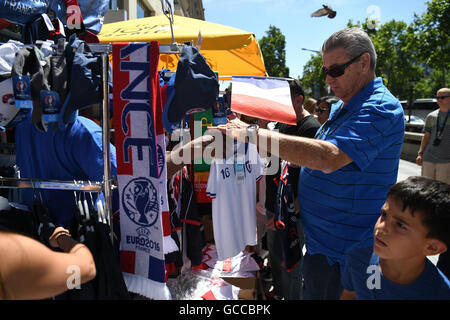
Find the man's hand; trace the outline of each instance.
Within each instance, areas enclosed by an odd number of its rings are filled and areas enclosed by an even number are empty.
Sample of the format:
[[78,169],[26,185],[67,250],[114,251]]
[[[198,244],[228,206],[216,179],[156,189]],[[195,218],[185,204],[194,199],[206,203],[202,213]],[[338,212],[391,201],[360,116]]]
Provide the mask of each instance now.
[[202,151],[209,146],[214,139],[213,135],[209,135],[205,134],[187,143],[181,147],[175,149],[166,155],[167,171],[167,178],[170,179],[175,173],[181,169],[186,165],[193,163],[195,155],[198,154],[203,156],[204,152]]
[[246,142],[246,138],[247,128],[250,125],[246,123],[237,118],[232,120],[231,120],[225,125],[221,125],[214,127],[208,127],[209,132],[217,131],[234,139],[242,142]]
[[50,236],[49,241],[50,246],[54,248],[59,248],[58,238],[63,235],[65,235],[69,237],[71,237],[70,232],[66,229],[62,227],[57,227],[54,231],[52,235]]
[[203,135],[193,140],[186,144],[186,147],[182,147],[184,148],[191,148],[191,151],[195,152],[195,150],[200,150],[203,154],[203,151],[210,143],[214,141],[214,137],[211,135],[205,134],[207,135]]
[[416,158],[416,163],[418,166],[422,166],[422,155],[418,155]]

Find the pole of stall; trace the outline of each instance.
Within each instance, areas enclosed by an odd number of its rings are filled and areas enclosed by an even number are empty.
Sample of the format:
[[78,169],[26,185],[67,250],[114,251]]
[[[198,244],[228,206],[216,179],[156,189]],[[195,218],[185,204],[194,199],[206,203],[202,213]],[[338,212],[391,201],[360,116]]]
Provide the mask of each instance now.
[[103,156],[104,171],[103,173],[104,195],[104,211],[105,215],[108,219],[110,227],[110,234],[111,240],[113,243],[112,207],[112,200],[111,193],[112,195],[111,174],[110,151],[110,134],[109,121],[110,117],[109,112],[109,95],[108,72],[108,54],[101,54],[102,62],[102,69],[103,91],[102,120],[103,118],[102,125],[103,136],[102,134]]

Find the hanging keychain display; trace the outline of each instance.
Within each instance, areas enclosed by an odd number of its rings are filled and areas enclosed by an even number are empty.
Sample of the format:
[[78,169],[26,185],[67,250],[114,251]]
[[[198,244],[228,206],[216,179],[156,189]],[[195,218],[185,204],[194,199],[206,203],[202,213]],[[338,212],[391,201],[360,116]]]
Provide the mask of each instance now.
[[13,85],[13,89],[15,101],[16,106],[21,109],[32,109],[33,107],[31,92],[30,77],[26,75],[15,75],[12,77]]
[[43,107],[43,121],[46,123],[58,122],[59,118],[60,104],[60,99],[59,95],[56,91],[46,90],[41,90],[40,94],[41,104]]

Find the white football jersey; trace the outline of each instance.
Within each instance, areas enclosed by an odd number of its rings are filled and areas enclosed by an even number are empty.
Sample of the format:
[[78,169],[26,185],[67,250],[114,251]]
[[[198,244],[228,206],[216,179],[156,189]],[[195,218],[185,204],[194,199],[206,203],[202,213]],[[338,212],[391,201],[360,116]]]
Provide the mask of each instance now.
[[244,175],[243,180],[239,180],[235,172],[235,165],[233,160],[233,156],[223,159],[214,158],[211,164],[210,173],[206,192],[212,199],[212,216],[214,237],[218,255],[218,260],[224,260],[235,256],[240,253],[244,249],[246,245],[256,245],[257,241],[256,228],[256,183],[262,176],[264,169],[264,165],[260,158],[255,144],[247,144],[244,161]]

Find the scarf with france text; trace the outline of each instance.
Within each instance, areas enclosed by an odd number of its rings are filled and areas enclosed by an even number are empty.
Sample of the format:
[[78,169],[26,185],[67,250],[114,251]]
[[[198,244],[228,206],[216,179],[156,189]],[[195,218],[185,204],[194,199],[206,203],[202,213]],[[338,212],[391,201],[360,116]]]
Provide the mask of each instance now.
[[163,231],[160,185],[159,180],[161,170],[158,166],[158,153],[155,123],[155,117],[158,99],[159,81],[158,77],[159,45],[158,41],[149,43],[114,43],[113,48],[113,77],[114,81],[113,92],[114,119],[118,182],[120,197],[121,267],[128,290],[146,297],[159,300],[170,299],[170,293],[166,285],[167,279],[165,269]]

